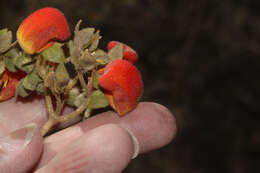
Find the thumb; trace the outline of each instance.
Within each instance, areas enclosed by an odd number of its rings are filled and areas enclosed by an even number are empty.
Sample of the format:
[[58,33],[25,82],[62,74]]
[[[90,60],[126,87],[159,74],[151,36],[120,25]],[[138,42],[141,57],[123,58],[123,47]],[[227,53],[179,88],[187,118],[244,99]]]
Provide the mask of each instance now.
[[37,162],[41,154],[43,146],[43,140],[37,125],[33,123],[14,131],[10,133],[6,136],[0,138],[0,172],[9,173],[19,173],[28,172]]

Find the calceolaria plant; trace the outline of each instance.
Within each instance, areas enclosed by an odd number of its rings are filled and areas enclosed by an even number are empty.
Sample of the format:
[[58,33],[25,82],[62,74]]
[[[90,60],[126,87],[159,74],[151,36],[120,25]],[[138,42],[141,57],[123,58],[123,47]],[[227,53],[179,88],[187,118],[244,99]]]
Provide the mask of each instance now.
[[[97,48],[101,37],[99,31],[92,28],[86,28],[80,29],[81,21],[79,21],[75,27],[73,38],[69,40],[71,34],[67,21],[62,12],[54,8],[47,7],[37,10],[26,18],[19,27],[17,33],[17,41],[12,42],[12,32],[5,29],[0,29],[0,102],[5,101],[13,97],[30,97],[32,93],[37,93],[44,96],[48,113],[48,121],[42,126],[42,135],[46,135],[51,130],[53,126],[59,123],[73,121],[76,117],[80,116],[84,119],[89,117],[94,109],[104,108],[110,105],[121,117],[136,108],[143,91],[143,86],[141,76],[134,64],[138,59],[137,53],[129,46],[117,41],[112,41],[108,43],[107,51]],[[62,115],[62,109],[68,105],[74,107],[74,111],[66,115]],[[16,45],[18,41],[21,49]]]

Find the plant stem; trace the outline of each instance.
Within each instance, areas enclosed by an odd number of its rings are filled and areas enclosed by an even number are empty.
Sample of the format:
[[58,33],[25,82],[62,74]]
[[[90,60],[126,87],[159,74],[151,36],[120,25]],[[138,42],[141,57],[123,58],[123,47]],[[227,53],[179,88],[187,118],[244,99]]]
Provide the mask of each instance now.
[[88,100],[84,103],[73,112],[69,114],[65,115],[59,117],[58,120],[60,122],[67,122],[74,119],[82,113],[83,113],[84,110],[87,109],[88,104]]
[[64,95],[66,98],[69,92],[76,84],[78,80],[78,76],[76,76],[76,77],[69,81],[69,82],[64,92]]
[[85,92],[87,91],[87,85],[84,78],[82,73],[79,71],[78,70],[78,75],[80,83],[82,87]]
[[57,123],[54,119],[50,118],[48,120],[41,129],[41,132],[42,136],[45,136],[56,123]]

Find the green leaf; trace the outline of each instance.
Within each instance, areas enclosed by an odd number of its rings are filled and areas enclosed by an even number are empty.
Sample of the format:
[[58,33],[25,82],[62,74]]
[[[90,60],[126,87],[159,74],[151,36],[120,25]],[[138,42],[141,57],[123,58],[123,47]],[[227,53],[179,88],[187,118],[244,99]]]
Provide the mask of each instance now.
[[1,29],[0,32],[0,53],[2,53],[8,50],[10,47],[12,39],[12,32],[10,31],[7,30],[9,29]]
[[6,56],[4,56],[4,60],[5,66],[8,70],[12,72],[16,72],[18,70],[16,68],[13,60],[15,59],[11,58],[10,58]]
[[18,84],[16,88],[16,92],[15,97],[19,96],[24,97],[26,97],[30,95],[31,93],[31,91],[27,90],[24,88],[23,83],[24,79],[22,79]]
[[17,58],[15,60],[15,64],[18,68],[27,73],[27,74],[32,72],[35,66],[35,58],[34,60],[31,56],[24,53],[22,54]]
[[36,71],[33,71],[33,72],[29,74],[25,77],[23,81],[23,85],[25,89],[33,91],[36,90],[38,84],[42,82],[42,80],[39,76]]
[[108,56],[110,60],[121,59],[123,58],[123,45],[124,44],[120,43],[114,47],[108,52]]
[[6,53],[5,52],[5,56],[7,56],[14,59],[18,57],[19,55],[19,53],[17,49],[15,48],[13,48],[10,50]]
[[8,51],[8,52],[4,54],[4,60],[5,66],[8,70],[12,72],[16,72],[17,70],[16,65],[15,67],[15,62],[17,58],[19,55],[18,50],[14,48]]
[[95,72],[93,75],[93,86],[95,89],[99,89],[98,79],[100,75],[99,76],[98,72]]
[[44,58],[49,61],[51,62],[60,63],[64,62],[65,58],[64,52],[62,48],[63,44],[55,42],[54,45],[43,51],[42,54],[43,58]]
[[96,109],[107,107],[109,104],[109,103],[106,97],[102,91],[101,90],[97,90],[93,92],[92,93],[90,97],[89,104],[88,103],[89,108]]

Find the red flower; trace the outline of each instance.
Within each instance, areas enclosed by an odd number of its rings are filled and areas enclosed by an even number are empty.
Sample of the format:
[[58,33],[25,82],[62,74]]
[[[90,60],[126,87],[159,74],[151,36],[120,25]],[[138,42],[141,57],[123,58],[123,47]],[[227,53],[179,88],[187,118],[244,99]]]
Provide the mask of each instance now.
[[67,21],[62,12],[57,9],[46,7],[48,8],[43,8],[36,11],[26,18],[21,24],[18,29],[17,34],[17,39],[20,45],[24,51],[30,54],[37,53],[38,53],[49,47],[53,45],[54,41],[54,40],[63,41],[68,39],[70,35],[70,32],[69,27]]
[[[123,45],[123,59],[128,60],[130,62],[134,64],[138,59],[138,55],[131,47],[127,45],[122,43]],[[121,42],[115,41],[110,41],[108,44],[108,51],[109,51],[114,47],[120,43]]]
[[6,68],[6,70],[0,79],[0,101],[4,101],[9,99],[14,96],[16,91],[16,87],[21,79],[25,76],[25,73],[21,71],[13,72],[15,73],[8,71]]
[[136,107],[141,96],[143,91],[143,86],[141,76],[139,72],[135,66],[131,63],[127,62],[129,61],[117,59],[109,63],[104,69],[103,73],[100,77],[98,82],[100,86],[104,89],[104,92],[112,108],[121,116],[131,111]]

